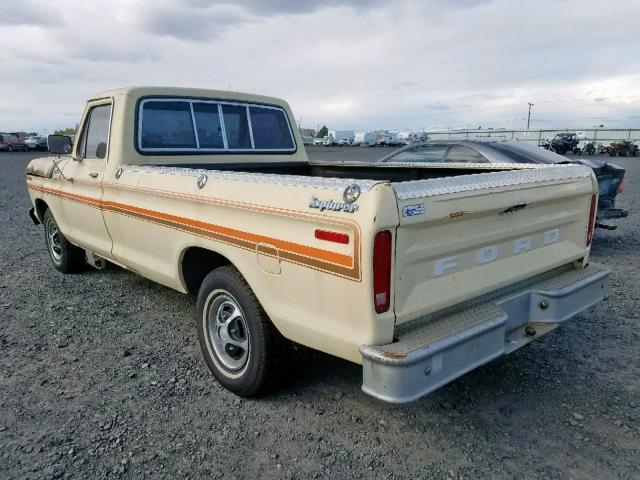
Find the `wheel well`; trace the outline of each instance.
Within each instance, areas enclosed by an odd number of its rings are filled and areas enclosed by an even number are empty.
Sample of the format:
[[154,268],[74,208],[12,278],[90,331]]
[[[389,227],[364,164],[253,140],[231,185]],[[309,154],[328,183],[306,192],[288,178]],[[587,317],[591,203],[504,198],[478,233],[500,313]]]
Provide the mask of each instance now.
[[45,211],[48,209],[48,206],[43,199],[36,199],[34,205],[37,216],[41,223],[43,222],[44,218]]
[[205,277],[214,269],[224,265],[231,265],[231,262],[224,256],[216,252],[199,247],[190,247],[183,253],[181,265],[181,271],[184,282],[187,289],[190,293],[197,293]]

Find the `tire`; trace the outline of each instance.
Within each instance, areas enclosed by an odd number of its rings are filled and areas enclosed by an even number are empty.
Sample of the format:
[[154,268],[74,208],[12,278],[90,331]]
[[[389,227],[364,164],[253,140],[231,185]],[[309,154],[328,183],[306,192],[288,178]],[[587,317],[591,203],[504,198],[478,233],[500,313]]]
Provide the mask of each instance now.
[[86,263],[84,250],[71,244],[63,235],[58,226],[50,209],[46,209],[43,220],[45,235],[45,241],[50,258],[55,268],[65,274],[78,272],[82,270]]
[[228,390],[242,397],[253,397],[266,393],[279,385],[283,377],[290,353],[290,342],[281,335],[273,325],[250,288],[240,273],[233,266],[223,266],[214,270],[206,276],[199,290],[197,302],[197,320],[199,340],[202,352],[208,367],[218,382]]

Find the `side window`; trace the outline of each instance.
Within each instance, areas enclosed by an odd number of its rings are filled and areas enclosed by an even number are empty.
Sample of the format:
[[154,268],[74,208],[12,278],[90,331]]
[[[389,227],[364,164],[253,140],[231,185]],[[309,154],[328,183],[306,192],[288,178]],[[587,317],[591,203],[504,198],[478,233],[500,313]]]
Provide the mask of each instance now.
[[475,150],[469,147],[461,145],[454,145],[450,150],[447,156],[446,160],[447,162],[470,163],[489,163],[489,161],[478,152]]
[[284,112],[281,110],[259,107],[250,107],[249,111],[255,149],[293,149],[293,142],[286,118]]
[[200,148],[224,149],[224,144],[218,109],[220,105],[213,103],[193,103],[193,108],[199,144]]
[[390,162],[417,162],[438,163],[442,162],[448,147],[447,145],[439,145],[427,145],[416,147],[400,152],[386,161]]
[[252,149],[251,143],[245,106],[227,105],[222,105],[225,132],[229,149]]
[[93,107],[89,112],[82,133],[82,138],[79,151],[83,158],[90,159],[102,159],[106,156],[108,140],[111,111],[111,104]]
[[140,140],[141,148],[154,148],[195,149],[196,143],[190,103],[185,101],[151,101],[143,103],[141,111]]

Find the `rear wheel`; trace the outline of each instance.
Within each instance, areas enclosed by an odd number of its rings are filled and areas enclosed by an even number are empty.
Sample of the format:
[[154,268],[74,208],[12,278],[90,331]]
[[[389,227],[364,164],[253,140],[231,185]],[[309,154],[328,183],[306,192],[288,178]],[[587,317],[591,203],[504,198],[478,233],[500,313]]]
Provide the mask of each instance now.
[[224,266],[216,269],[206,276],[198,293],[197,310],[198,332],[201,349],[207,365],[219,383],[227,389],[238,395],[246,397],[256,396],[273,389],[281,382],[290,350],[290,343],[278,332],[269,319],[249,286],[239,272],[233,266]]
[[85,255],[84,250],[71,244],[64,236],[60,230],[51,211],[47,209],[43,218],[45,237],[48,253],[55,268],[63,273],[72,273],[80,271],[85,264]]

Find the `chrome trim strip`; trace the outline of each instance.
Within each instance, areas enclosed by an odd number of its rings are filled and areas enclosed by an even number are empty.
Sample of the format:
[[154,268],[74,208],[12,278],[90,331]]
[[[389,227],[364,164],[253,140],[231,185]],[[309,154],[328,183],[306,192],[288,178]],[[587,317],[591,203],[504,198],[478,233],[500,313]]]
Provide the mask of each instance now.
[[359,185],[362,191],[370,191],[373,186],[384,182],[380,181],[314,177],[294,175],[255,173],[176,167],[141,165],[129,165],[125,164],[121,166],[124,172],[133,172],[198,177],[203,174],[207,174],[210,180],[218,179],[222,180],[258,183],[270,183],[284,185],[343,191],[347,187],[355,183]]
[[404,200],[478,190],[520,185],[531,183],[551,182],[591,177],[593,173],[592,169],[586,166],[578,165],[559,165],[533,169],[473,174],[449,177],[401,182],[392,184],[398,199]]

